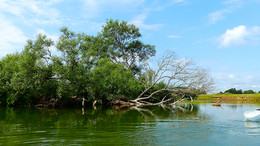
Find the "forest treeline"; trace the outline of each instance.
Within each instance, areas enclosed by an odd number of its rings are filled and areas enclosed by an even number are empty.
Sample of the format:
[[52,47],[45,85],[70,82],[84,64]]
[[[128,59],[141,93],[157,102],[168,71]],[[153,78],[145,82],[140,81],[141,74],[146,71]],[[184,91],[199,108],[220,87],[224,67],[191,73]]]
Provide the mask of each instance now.
[[147,60],[156,54],[155,46],[143,43],[140,39],[141,35],[137,27],[124,21],[120,22],[117,20],[108,20],[99,33],[95,36],[88,35],[84,33],[76,33],[66,28],[60,28],[61,34],[57,42],[55,42],[43,34],[38,34],[36,40],[28,40],[26,45],[22,51],[7,55],[0,60],[0,105],[34,105],[43,101],[47,101],[51,100],[69,102],[73,99],[80,99],[84,98],[88,102],[96,101],[103,103],[113,100],[124,98],[135,104],[143,104],[154,103],[158,104],[171,103],[175,103],[177,99],[182,100],[191,98],[202,92],[207,92],[212,83],[212,81],[206,71],[197,67],[192,61],[178,58],[173,54],[168,53],[159,60],[155,69],[151,68]]
[[220,94],[228,93],[233,94],[253,94],[260,93],[260,91],[257,92],[252,90],[247,90],[243,91],[242,89],[238,89],[238,90],[235,88],[231,88],[223,92],[220,92]]

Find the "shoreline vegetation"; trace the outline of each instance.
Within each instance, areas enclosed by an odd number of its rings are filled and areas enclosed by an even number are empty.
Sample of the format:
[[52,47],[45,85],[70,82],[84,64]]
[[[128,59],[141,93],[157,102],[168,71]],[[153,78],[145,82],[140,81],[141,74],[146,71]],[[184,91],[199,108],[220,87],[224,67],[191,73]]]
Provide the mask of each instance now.
[[221,101],[225,103],[260,103],[260,93],[250,94],[237,94],[225,93],[223,94],[219,93],[217,94],[203,94],[198,96],[197,100],[200,101],[210,101],[221,102]]
[[192,100],[200,94],[206,93],[211,89],[213,82],[207,71],[199,67],[191,60],[177,57],[174,53],[167,52],[162,56],[156,56],[156,61],[150,60],[156,53],[155,46],[141,42],[141,34],[137,27],[124,21],[120,22],[117,20],[107,20],[106,24],[102,27],[101,31],[94,36],[83,33],[76,33],[71,31],[65,27],[60,29],[61,34],[56,42],[55,42],[43,34],[38,34],[36,40],[28,40],[26,45],[22,51],[7,55],[0,59],[0,106],[18,106],[41,107],[83,106],[86,104],[118,105],[134,106],[151,105],[174,104],[187,100]]

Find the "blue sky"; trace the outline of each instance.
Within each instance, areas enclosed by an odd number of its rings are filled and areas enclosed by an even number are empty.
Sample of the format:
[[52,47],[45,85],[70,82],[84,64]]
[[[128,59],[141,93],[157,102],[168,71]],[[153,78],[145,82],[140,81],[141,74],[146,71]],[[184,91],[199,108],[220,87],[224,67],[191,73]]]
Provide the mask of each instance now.
[[174,51],[180,58],[192,58],[198,65],[209,70],[215,81],[215,92],[223,91],[233,87],[239,89],[246,90],[251,89],[256,91],[260,91],[260,9],[260,0],[212,0],[208,1],[202,0],[0,0],[0,57],[4,56],[8,53],[12,53],[16,51],[21,51],[28,39],[34,39],[37,33],[44,33],[56,41],[59,34],[59,29],[65,26],[76,32],[84,32],[91,35],[95,35],[105,23],[107,19],[117,19],[126,21],[139,27],[142,34],[142,41],[156,46],[158,56],[169,50]]

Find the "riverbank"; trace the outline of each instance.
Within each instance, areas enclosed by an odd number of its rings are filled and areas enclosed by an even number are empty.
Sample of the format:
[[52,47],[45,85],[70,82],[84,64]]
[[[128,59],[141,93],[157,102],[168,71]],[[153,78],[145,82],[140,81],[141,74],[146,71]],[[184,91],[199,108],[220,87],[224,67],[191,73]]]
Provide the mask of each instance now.
[[260,103],[260,94],[212,94],[208,95],[201,95],[196,99],[199,100],[206,100],[217,101],[221,101],[227,103]]

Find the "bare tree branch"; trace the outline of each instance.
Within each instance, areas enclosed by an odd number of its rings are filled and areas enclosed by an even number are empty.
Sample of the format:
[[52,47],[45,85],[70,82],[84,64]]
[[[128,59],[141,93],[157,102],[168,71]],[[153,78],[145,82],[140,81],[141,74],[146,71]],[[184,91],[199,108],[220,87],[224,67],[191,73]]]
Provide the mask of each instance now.
[[[207,71],[199,68],[190,60],[177,58],[174,54],[168,53],[162,57],[162,59],[157,61],[158,68],[154,71],[148,63],[146,65],[146,71],[147,73],[145,83],[145,88],[141,94],[136,98],[136,99],[129,101],[133,103],[146,104],[158,105],[167,103],[174,102],[170,104],[176,104],[183,101],[188,99],[193,100],[192,96],[189,95],[196,92],[207,92],[210,88],[212,86],[213,82],[209,75]],[[155,96],[162,96],[161,101],[156,103],[148,101]],[[156,90],[153,88],[157,87],[160,82],[164,82],[164,87]],[[178,101],[173,101],[178,98]],[[167,94],[163,96],[163,94]]]

